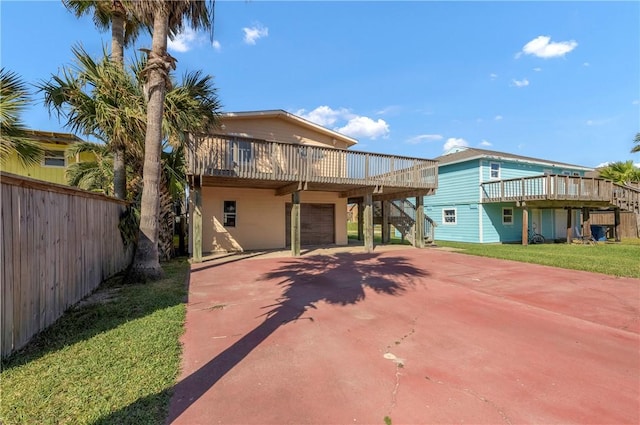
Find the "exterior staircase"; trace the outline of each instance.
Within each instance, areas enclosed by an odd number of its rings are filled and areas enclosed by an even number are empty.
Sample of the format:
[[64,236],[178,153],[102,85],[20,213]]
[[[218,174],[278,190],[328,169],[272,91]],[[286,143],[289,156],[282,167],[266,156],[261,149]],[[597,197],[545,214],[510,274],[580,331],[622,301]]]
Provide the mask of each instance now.
[[[416,206],[410,201],[406,199],[389,201],[389,206],[388,223],[401,233],[402,238],[408,240],[415,246],[415,228]],[[425,244],[433,244],[435,237],[435,231],[436,223],[429,217],[425,214],[425,221],[424,225],[425,233]],[[373,207],[374,221],[375,224],[383,224],[382,202],[375,202]]]

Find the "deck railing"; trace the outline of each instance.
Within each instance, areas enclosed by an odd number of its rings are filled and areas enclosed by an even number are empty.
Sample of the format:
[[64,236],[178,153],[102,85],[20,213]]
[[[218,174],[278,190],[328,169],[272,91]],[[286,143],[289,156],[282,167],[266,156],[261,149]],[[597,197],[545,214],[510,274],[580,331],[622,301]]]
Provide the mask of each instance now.
[[640,190],[619,185],[607,180],[596,178],[589,178],[577,176],[553,175],[536,176],[493,181],[481,183],[483,202],[498,202],[542,200],[559,200],[598,201],[607,202],[632,211],[637,210],[640,202]]
[[437,188],[437,162],[432,160],[327,148],[318,146],[302,145],[267,141],[231,136],[216,135],[197,138],[188,159],[188,173],[194,175],[211,176],[231,178],[318,183],[364,185],[376,185],[422,189],[423,188]]

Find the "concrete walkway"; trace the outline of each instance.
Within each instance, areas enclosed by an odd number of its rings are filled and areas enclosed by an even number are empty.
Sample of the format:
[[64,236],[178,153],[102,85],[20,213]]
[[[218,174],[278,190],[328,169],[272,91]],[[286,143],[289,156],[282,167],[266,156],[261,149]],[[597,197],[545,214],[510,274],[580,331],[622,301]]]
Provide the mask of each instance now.
[[471,256],[439,250],[393,247],[370,253],[337,250],[315,251],[296,259],[270,253],[236,261],[233,256],[192,266],[182,369],[171,403],[169,423],[183,424],[385,424],[385,418],[395,424],[517,424],[640,424],[640,279],[630,279]]

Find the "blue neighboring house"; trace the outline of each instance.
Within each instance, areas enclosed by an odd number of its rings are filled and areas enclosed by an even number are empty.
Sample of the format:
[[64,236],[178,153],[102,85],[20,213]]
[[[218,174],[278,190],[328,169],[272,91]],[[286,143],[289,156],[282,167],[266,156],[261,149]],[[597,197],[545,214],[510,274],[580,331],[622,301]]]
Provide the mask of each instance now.
[[441,240],[479,243],[520,242],[523,235],[523,207],[528,208],[528,227],[532,227],[548,240],[567,239],[568,213],[571,218],[574,235],[579,229],[584,208],[608,207],[610,203],[600,196],[593,196],[606,181],[584,177],[592,168],[494,151],[474,148],[456,148],[435,159],[439,162],[439,186],[435,195],[425,198],[425,213],[437,224],[436,239]]

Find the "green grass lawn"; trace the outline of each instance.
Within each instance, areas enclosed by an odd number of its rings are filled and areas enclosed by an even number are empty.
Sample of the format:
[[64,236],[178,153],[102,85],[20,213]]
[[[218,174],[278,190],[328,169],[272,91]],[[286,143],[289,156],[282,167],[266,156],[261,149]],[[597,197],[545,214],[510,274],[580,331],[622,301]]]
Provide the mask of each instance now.
[[123,285],[120,278],[114,278],[102,285],[97,293],[105,297],[102,301],[73,308],[52,326],[38,336],[24,349],[3,362],[1,377],[2,389],[0,409],[0,424],[159,424],[165,421],[171,391],[179,370],[181,351],[179,338],[182,333],[185,316],[186,278],[189,264],[183,259],[164,264],[165,278],[159,281],[142,285]]
[[[620,243],[607,243],[601,242],[595,245],[569,244],[547,244],[523,246],[518,244],[480,244],[444,241],[436,241],[437,246],[455,248],[466,254],[518,261],[607,274],[617,276],[633,277],[640,278],[640,239],[625,239]],[[357,239],[357,223],[348,223],[348,239]],[[374,243],[379,244],[381,240],[381,226],[374,226]],[[391,240],[392,244],[404,243],[410,245],[409,241],[403,241],[392,236]]]
[[610,275],[640,278],[640,239],[627,239],[619,243],[599,243],[595,245],[569,244],[545,244],[524,246],[513,244],[477,244],[442,241],[437,241],[438,246],[462,249],[463,253],[467,254],[539,264],[571,269],[602,273]]

